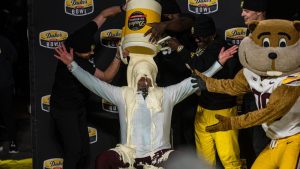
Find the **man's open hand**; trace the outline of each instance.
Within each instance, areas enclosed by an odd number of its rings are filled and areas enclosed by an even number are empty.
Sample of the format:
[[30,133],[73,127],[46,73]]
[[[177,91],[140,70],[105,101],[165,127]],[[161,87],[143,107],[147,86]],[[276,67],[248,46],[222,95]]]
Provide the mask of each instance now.
[[54,54],[55,57],[60,60],[65,64],[67,65],[71,64],[71,63],[73,60],[73,55],[74,57],[73,50],[71,47],[70,52],[67,51],[64,44],[62,42],[62,45],[54,49],[56,53],[57,54]]
[[236,52],[237,52],[238,48],[238,46],[236,45],[233,46],[225,50],[225,48],[223,47],[220,52],[219,55],[219,63],[223,65],[224,65],[227,60],[233,57]]

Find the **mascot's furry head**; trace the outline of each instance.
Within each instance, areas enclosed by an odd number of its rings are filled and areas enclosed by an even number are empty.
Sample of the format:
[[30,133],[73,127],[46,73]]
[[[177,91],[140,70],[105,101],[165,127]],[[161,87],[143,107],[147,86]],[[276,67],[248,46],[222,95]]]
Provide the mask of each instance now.
[[300,50],[300,33],[300,21],[292,21],[276,19],[270,19],[272,20],[254,21],[250,22],[249,27],[251,34],[247,37],[245,37],[240,45],[239,50],[239,58],[241,63],[244,67],[261,76],[282,76],[291,74],[300,71],[300,56],[299,58]]

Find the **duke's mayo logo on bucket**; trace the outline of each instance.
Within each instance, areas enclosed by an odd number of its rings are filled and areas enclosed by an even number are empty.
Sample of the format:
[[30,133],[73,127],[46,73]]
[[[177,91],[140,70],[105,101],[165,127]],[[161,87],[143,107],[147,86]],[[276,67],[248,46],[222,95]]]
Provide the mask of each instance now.
[[97,129],[92,127],[88,127],[89,141],[90,144],[92,144],[96,142],[97,142]]
[[100,41],[103,46],[110,48],[116,48],[121,39],[122,31],[121,29],[111,29],[103,31],[100,34]]
[[218,11],[218,0],[188,0],[188,10],[193,13],[200,14],[208,14],[213,13],[217,11]]
[[59,46],[60,46],[61,43],[63,43],[63,41],[67,39],[68,35],[68,33],[60,30],[45,30],[47,31],[40,32],[39,35],[39,40],[40,46],[51,49],[53,49]]
[[46,95],[42,97],[41,100],[41,109],[46,112],[50,112],[50,99],[51,95]]
[[114,105],[106,100],[102,98],[102,109],[106,111],[114,113],[118,113],[118,110],[116,105]]
[[146,16],[143,12],[139,11],[135,11],[129,16],[128,21],[128,28],[131,30],[136,31],[141,29],[146,25],[147,21]]
[[52,159],[48,159],[43,162],[43,169],[63,169],[63,159],[61,158],[54,158]]
[[70,15],[77,16],[82,16],[87,15],[93,13],[94,9],[94,4],[93,0],[65,0],[65,13]]
[[246,37],[247,32],[247,28],[245,27],[236,27],[234,28],[233,28],[225,30],[225,34],[224,32],[226,42],[228,43],[226,44],[233,45],[239,45],[243,38]]

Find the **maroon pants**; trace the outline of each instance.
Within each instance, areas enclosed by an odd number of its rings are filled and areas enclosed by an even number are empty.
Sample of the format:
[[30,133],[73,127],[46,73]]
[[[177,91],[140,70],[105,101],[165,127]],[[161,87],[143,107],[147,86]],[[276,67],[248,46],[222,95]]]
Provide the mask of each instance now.
[[[109,150],[104,152],[96,158],[96,163],[95,168],[98,169],[114,169],[125,168],[129,167],[129,164],[122,161],[119,154],[116,152],[112,150]],[[142,158],[136,158],[135,160],[134,167],[137,169],[143,169],[143,165],[149,164],[147,165],[153,165],[157,167],[163,167],[166,161],[162,161],[159,163],[158,164],[159,159],[168,151],[172,149],[162,149],[164,150],[157,151],[152,158],[149,156]],[[173,153],[172,151],[171,155]]]

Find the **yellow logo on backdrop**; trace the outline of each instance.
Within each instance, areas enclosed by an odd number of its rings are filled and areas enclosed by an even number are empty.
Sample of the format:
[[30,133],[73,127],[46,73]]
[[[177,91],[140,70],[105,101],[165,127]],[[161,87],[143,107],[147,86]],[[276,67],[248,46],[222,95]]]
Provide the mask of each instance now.
[[94,12],[94,1],[92,0],[65,0],[65,13],[70,15],[77,16],[82,16],[90,14]]
[[121,39],[122,31],[121,29],[110,29],[108,30],[102,31],[100,34],[100,40],[102,45],[106,47],[112,48],[116,48],[118,43],[119,43]]
[[63,169],[63,159],[61,158],[52,158],[54,159],[49,159],[44,161],[43,165],[43,169]]
[[88,127],[89,141],[90,144],[92,144],[96,142],[97,142],[97,129],[92,127]]
[[41,99],[41,108],[43,111],[50,112],[50,99],[51,95],[45,95],[47,96],[43,96]]
[[246,37],[247,32],[247,28],[245,27],[235,27],[237,28],[233,28],[225,30],[225,39],[228,44],[235,45],[239,45],[243,39],[245,37]]
[[63,43],[63,41],[67,39],[68,35],[68,33],[60,30],[49,30],[41,32],[40,32],[39,36],[40,46],[47,48],[48,48],[52,49],[57,47],[60,46],[61,43]]
[[188,0],[188,10],[193,13],[200,14],[208,14],[213,13],[217,11],[218,11],[218,0]]

